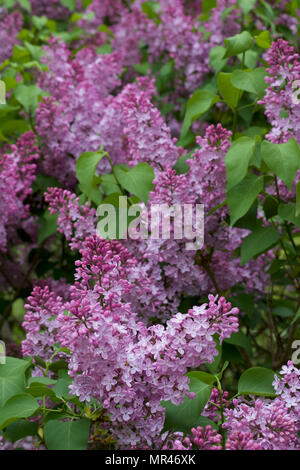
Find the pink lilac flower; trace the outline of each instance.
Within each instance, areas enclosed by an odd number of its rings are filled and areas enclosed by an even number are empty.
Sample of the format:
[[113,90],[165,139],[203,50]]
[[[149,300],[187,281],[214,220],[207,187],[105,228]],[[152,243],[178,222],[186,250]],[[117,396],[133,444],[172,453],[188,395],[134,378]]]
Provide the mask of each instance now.
[[37,16],[47,16],[47,17],[55,20],[66,19],[71,13],[69,9],[63,6],[60,0],[30,0],[31,5],[32,13]]
[[258,442],[253,439],[253,435],[249,432],[239,431],[235,431],[237,432],[232,432],[229,436],[225,445],[226,450],[262,450],[261,446]]
[[45,195],[45,199],[49,204],[50,213],[53,214],[58,213],[58,231],[64,234],[67,240],[70,241],[70,245],[71,249],[79,249],[82,245],[86,237],[95,233],[97,221],[96,210],[87,203],[80,205],[78,197],[69,191],[58,188],[49,188],[47,193]]
[[131,303],[126,301],[127,296],[134,287],[128,274],[135,264],[134,259],[119,242],[94,238],[88,238],[81,249],[82,259],[76,262],[75,284],[71,289],[71,301],[61,305],[61,298],[54,298],[47,288],[40,290],[36,287],[28,305],[24,325],[29,337],[23,346],[27,353],[40,347],[42,353],[50,344],[45,342],[50,333],[45,331],[38,344],[34,344],[36,333],[42,327],[52,331],[51,339],[70,349],[69,373],[73,379],[71,389],[82,401],[94,398],[100,401],[110,416],[112,431],[122,448],[144,442],[149,445],[162,429],[165,412],[160,400],[170,400],[175,404],[182,403],[185,393],[192,398],[188,387],[189,379],[184,375],[188,368],[212,361],[217,352],[213,335],[221,333],[222,338],[230,336],[232,332],[237,330],[237,309],[233,309],[224,299],[211,296],[209,304],[194,308],[184,315],[178,312],[164,325],[147,326],[137,321],[137,312],[133,312]]
[[294,47],[289,45],[284,39],[279,39],[273,42],[266,54],[266,59],[268,66],[267,71],[269,75],[264,80],[269,84],[264,97],[259,103],[265,105],[265,113],[272,127],[270,132],[266,136],[272,143],[282,143],[286,142],[293,137],[300,141],[300,129],[298,117],[300,108],[299,99],[297,99],[297,90],[299,87],[296,82],[300,79],[300,69],[299,54],[295,51]]
[[[205,416],[212,421],[216,422],[217,424],[220,419],[220,396],[219,392],[217,388],[213,388],[212,391],[211,395],[208,401],[203,410],[202,415]],[[227,391],[221,391],[222,395],[222,399],[223,407],[229,406],[230,402],[228,398],[229,394]]]
[[36,129],[42,140],[43,159],[40,166],[41,172],[57,177],[65,187],[72,188],[76,186],[75,169],[76,160],[83,151],[95,151],[99,149],[102,143],[101,134],[101,117],[107,105],[103,100],[120,85],[119,75],[122,69],[119,54],[105,55],[97,55],[94,49],[86,48],[79,51],[75,59],[71,61],[71,52],[65,44],[56,40],[51,40],[50,45],[45,48],[47,54],[41,59],[47,64],[49,71],[41,73],[38,83],[41,88],[53,95],[42,100],[36,113]]
[[289,361],[286,366],[285,364],[279,372],[280,376],[275,375],[274,381],[273,385],[277,394],[279,394],[282,401],[288,409],[291,415],[295,420],[298,428],[300,431],[300,370],[294,365],[292,361]]
[[24,318],[23,326],[26,331],[26,338],[22,344],[22,351],[24,356],[38,356],[43,359],[49,360],[55,350],[53,345],[57,342],[56,339],[57,330],[60,326],[56,318],[59,312],[63,311],[63,306],[62,299],[49,290],[48,286],[43,287],[36,286],[33,290],[31,296],[28,298],[28,302],[25,306],[26,312]]
[[243,433],[250,433],[254,441],[264,450],[291,450],[299,448],[298,429],[292,415],[283,400],[279,397],[272,400],[265,398],[251,399],[248,401],[242,397],[233,400],[233,407],[225,410],[226,421],[223,426],[228,432],[229,440],[232,433],[239,431]]
[[[224,44],[224,39],[235,35],[239,33],[241,29],[241,25],[239,24],[239,20],[241,15],[240,10],[236,8],[231,8],[236,6],[236,0],[218,0],[216,7],[212,8],[210,12],[210,16],[208,20],[203,23],[204,28],[211,33],[209,38],[209,42],[211,47]],[[224,12],[229,9],[227,14],[224,19]]]
[[39,157],[35,137],[32,132],[27,132],[14,144],[2,152],[0,163],[0,185],[2,197],[0,204],[0,249],[4,252],[7,248],[8,241],[19,225],[29,214],[29,207],[24,200],[32,193],[31,185],[35,178],[36,162]]
[[211,425],[209,425],[204,428],[200,426],[191,429],[191,434],[187,436],[182,440],[176,436],[174,441],[170,442],[172,450],[190,450],[194,449],[201,450],[222,450],[222,444],[221,446],[222,437],[216,430],[211,428]]
[[18,10],[7,15],[4,9],[2,12],[0,8],[0,19],[1,23],[0,38],[0,64],[11,56],[14,46],[17,42],[16,38],[18,34],[22,27],[23,22],[22,15]]

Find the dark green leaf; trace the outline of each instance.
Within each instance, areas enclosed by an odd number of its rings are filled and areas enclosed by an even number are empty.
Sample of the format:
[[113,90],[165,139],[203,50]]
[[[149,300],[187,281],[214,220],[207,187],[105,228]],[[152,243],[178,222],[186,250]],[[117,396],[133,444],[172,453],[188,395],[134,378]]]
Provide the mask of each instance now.
[[48,450],[86,450],[90,427],[90,419],[83,418],[75,421],[62,422],[54,420],[48,421],[44,430],[44,436]]
[[[251,207],[260,192],[262,191],[263,187],[264,180],[263,176],[257,176],[253,174],[249,174],[237,185],[232,188],[227,194],[227,201],[230,212],[231,225],[234,225],[234,223],[246,214]],[[243,197],[240,197],[242,193]]]
[[0,429],[2,429],[15,420],[21,418],[27,418],[33,415],[35,411],[39,408],[39,406],[36,399],[29,395],[24,393],[25,394],[17,394],[10,398],[0,410]]
[[278,242],[280,238],[280,234],[275,228],[271,227],[259,227],[244,239],[241,246],[241,265],[245,264],[252,258],[268,250]]

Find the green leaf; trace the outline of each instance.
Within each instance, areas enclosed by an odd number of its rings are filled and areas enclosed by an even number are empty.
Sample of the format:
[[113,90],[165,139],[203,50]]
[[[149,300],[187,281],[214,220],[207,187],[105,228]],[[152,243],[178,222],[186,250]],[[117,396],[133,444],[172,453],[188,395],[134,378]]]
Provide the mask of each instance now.
[[216,7],[217,5],[217,0],[203,0],[202,3],[202,12],[204,13],[208,13],[211,9]]
[[190,168],[190,166],[185,161],[191,158],[191,153],[188,153],[188,154],[180,156],[177,161],[173,168],[176,172],[178,174],[184,174],[188,172]]
[[53,402],[57,402],[58,400],[57,396],[56,395],[53,390],[46,385],[41,383],[34,382],[26,389],[26,393],[36,398],[41,397],[49,397]]
[[188,130],[192,123],[204,113],[209,110],[211,106],[219,101],[219,97],[215,94],[207,90],[200,90],[193,94],[193,96],[188,100],[183,124],[180,137],[181,139],[187,134]]
[[29,367],[30,363],[26,361],[10,357],[6,357],[6,364],[0,364],[0,409],[8,399],[14,395],[18,394],[23,392],[25,388],[25,370]]
[[40,376],[38,377],[30,377],[28,381],[28,385],[34,384],[49,385],[53,385],[57,383],[57,381],[53,379],[47,378],[49,377]]
[[296,217],[300,216],[300,181],[298,181],[296,185],[296,206],[295,213]]
[[[258,195],[262,190],[264,185],[264,176],[257,176],[253,174],[249,174],[237,185],[232,188],[227,194],[227,201],[230,212],[230,222],[232,226],[234,223],[246,214],[256,199]],[[242,193],[243,197],[240,197]]]
[[272,397],[276,396],[275,390],[272,384],[275,378],[275,374],[272,370],[261,367],[254,367],[245,371],[241,376],[238,383],[238,393],[241,394],[248,395],[265,396]]
[[190,391],[196,393],[196,397],[192,399],[185,397],[184,402],[177,406],[169,402],[161,402],[166,409],[166,414],[164,430],[185,431],[190,431],[191,427],[198,426],[199,419],[202,411],[207,402],[210,397],[212,389],[212,384],[205,383],[192,376],[190,379]]
[[284,220],[292,223],[298,227],[299,229],[300,227],[300,216],[296,216],[296,205],[292,204],[281,203],[278,208],[278,215]]
[[241,347],[245,349],[250,353],[251,353],[251,342],[249,337],[245,335],[242,331],[238,331],[237,333],[233,333],[230,338],[223,339],[226,343]]
[[278,306],[273,309],[273,315],[283,317],[283,318],[294,317],[294,312],[290,308],[283,306]]
[[226,46],[226,50],[223,58],[227,58],[238,54],[246,51],[251,48],[254,42],[252,37],[250,33],[247,31],[243,31],[243,32],[236,35],[230,38],[225,39],[224,41]]
[[76,7],[76,4],[77,0],[60,0],[62,5],[69,9],[70,11],[74,11]]
[[11,313],[13,318],[18,321],[22,321],[24,317],[25,312],[24,305],[24,301],[22,298],[18,298],[13,302],[12,306],[12,310]]
[[37,46],[33,45],[27,41],[24,41],[24,43],[26,47],[29,51],[33,59],[39,62],[43,53],[43,50],[41,46]]
[[38,105],[39,100],[38,98],[44,94],[45,94],[38,86],[34,85],[24,85],[23,83],[19,83],[15,89],[14,94],[17,100],[24,108],[28,114],[30,111],[34,112]]
[[154,172],[150,165],[146,163],[140,163],[128,171],[127,171],[119,166],[115,166],[114,168],[116,176],[121,186],[129,192],[135,195],[142,201],[147,204],[149,196],[150,191],[154,190],[154,186],[152,182],[154,178]]
[[264,49],[266,49],[270,47],[272,42],[272,39],[269,31],[267,30],[262,32],[257,36],[255,36],[256,42],[258,46]]
[[231,301],[232,305],[237,307],[244,312],[249,316],[253,315],[254,307],[254,303],[253,296],[249,294],[243,293],[241,293],[234,297]]
[[89,435],[90,425],[90,419],[83,418],[75,421],[61,422],[54,420],[48,421],[44,429],[44,436],[48,451],[49,450],[86,450]]
[[278,201],[274,196],[270,195],[268,195],[264,201],[263,207],[265,215],[267,219],[267,220],[277,215],[278,211],[278,205],[279,205]]
[[102,174],[101,177],[101,186],[103,190],[106,195],[110,195],[115,193],[120,195],[123,193],[118,185],[114,175],[112,174]]
[[0,429],[2,429],[15,420],[21,418],[27,418],[33,415],[34,413],[39,407],[37,400],[31,396],[24,393],[15,395],[8,400],[0,410]]
[[5,431],[5,437],[7,438],[13,443],[27,436],[33,436],[37,434],[38,428],[38,424],[35,422],[30,422],[26,420],[17,420],[8,425]]
[[263,67],[259,67],[253,70],[235,70],[232,74],[231,83],[237,88],[258,95],[259,97],[263,96],[266,88],[267,84],[264,79],[266,74],[266,69]]
[[[38,17],[39,16],[32,15],[31,18],[31,20],[36,29],[40,30],[42,29],[47,25],[48,19],[46,16],[42,16]],[[39,45],[38,47],[40,47]]]
[[244,239],[241,246],[241,265],[245,264],[252,258],[266,251],[272,247],[278,242],[280,238],[280,234],[275,228],[271,227],[259,227]]
[[213,375],[209,373],[202,371],[192,371],[185,374],[190,378],[194,378],[209,385],[211,385],[215,383],[216,381],[216,377]]
[[240,90],[235,87],[232,83],[231,79],[233,74],[229,73],[220,72],[218,75],[217,80],[219,92],[226,103],[231,109],[235,109],[237,107],[241,94]]
[[58,215],[56,214],[50,214],[49,210],[47,209],[43,215],[39,220],[40,228],[39,226],[38,239],[38,243],[40,244],[49,237],[53,235],[57,232],[57,223]]
[[228,191],[244,179],[247,173],[250,160],[254,153],[255,145],[255,141],[248,137],[244,136],[234,141],[226,155],[225,158],[227,181],[227,191]]
[[254,7],[256,3],[256,0],[238,0],[238,3],[240,7],[241,8],[244,15],[247,15]]
[[58,372],[59,378],[56,384],[53,388],[53,390],[57,397],[62,398],[68,398],[68,400],[71,396],[69,387],[72,383],[72,379],[68,375],[67,371],[63,370],[59,370]]
[[292,324],[294,324],[300,317],[300,308],[299,308],[296,313],[296,314],[293,319],[291,323]]
[[214,69],[216,73],[220,72],[226,64],[228,60],[223,58],[225,52],[225,48],[222,46],[215,46],[215,47],[211,49],[209,54],[210,56],[210,64]]
[[95,175],[96,169],[99,163],[103,157],[107,156],[107,152],[101,150],[98,152],[86,152],[80,155],[76,163],[76,173],[81,189],[88,197],[90,199],[93,188],[93,182]]
[[18,2],[22,8],[23,8],[28,12],[32,11],[31,10],[31,5],[29,0],[18,0]]
[[0,103],[1,105],[5,105],[6,103],[6,83],[4,81],[0,80]]
[[159,10],[159,4],[158,6],[157,2],[150,0],[146,1],[145,0],[142,4],[142,12],[150,19],[159,19],[159,17],[157,13],[158,8]]
[[273,173],[277,176],[286,184],[289,189],[292,189],[292,185],[296,175],[297,171],[300,167],[300,150],[296,139],[292,138],[287,143],[281,144],[274,144],[264,140],[261,147],[262,158]]

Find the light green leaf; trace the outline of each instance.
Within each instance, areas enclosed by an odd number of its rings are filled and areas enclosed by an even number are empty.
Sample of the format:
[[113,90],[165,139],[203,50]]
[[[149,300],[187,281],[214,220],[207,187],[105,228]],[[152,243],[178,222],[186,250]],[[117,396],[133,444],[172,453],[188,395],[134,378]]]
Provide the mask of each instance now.
[[272,172],[282,180],[290,190],[296,175],[297,171],[300,167],[300,150],[296,139],[292,138],[287,143],[281,144],[274,144],[264,140],[261,147],[261,154],[263,159]]
[[154,186],[152,182],[154,178],[154,172],[150,165],[146,163],[140,163],[128,171],[127,171],[119,166],[115,166],[114,170],[117,178],[122,187],[137,197],[146,204],[148,202],[149,194],[154,188]]
[[254,367],[245,371],[241,376],[238,383],[238,393],[241,394],[248,395],[265,396],[272,397],[276,396],[275,390],[272,384],[275,378],[275,374],[272,370],[261,367]]
[[238,3],[240,7],[241,8],[244,15],[246,15],[253,9],[255,5],[257,0],[238,0]]
[[224,41],[226,46],[226,50],[224,55],[224,59],[229,57],[246,51],[251,48],[254,42],[252,37],[250,33],[247,31],[243,31],[243,32],[236,35],[230,38],[225,39]]
[[258,46],[264,49],[266,49],[270,47],[272,42],[272,39],[269,31],[267,30],[262,32],[259,35],[255,36],[256,42]]
[[34,112],[38,105],[39,99],[44,93],[38,86],[34,85],[25,85],[21,83],[16,86],[14,94],[17,100],[24,108],[28,112]]
[[69,9],[70,11],[74,11],[76,7],[76,4],[77,0],[60,0],[62,5]]
[[251,157],[253,156],[255,147],[255,141],[249,137],[244,136],[234,141],[226,155],[225,158],[227,181],[227,192],[233,187],[243,180],[247,173]]
[[98,152],[85,152],[81,154],[76,163],[76,173],[81,189],[88,197],[90,200],[93,189],[93,183],[95,176],[96,169],[98,165],[102,158],[107,156],[107,152],[101,150]]
[[180,137],[181,139],[187,134],[188,130],[192,123],[204,113],[209,110],[211,106],[219,101],[219,97],[215,94],[207,90],[200,90],[195,93],[188,101],[185,115]]
[[237,107],[241,94],[240,90],[233,85],[231,79],[233,74],[229,73],[220,72],[218,75],[217,80],[219,92],[226,103],[231,109],[235,109]]
[[18,2],[22,8],[23,8],[28,12],[32,11],[31,10],[31,5],[29,0],[18,0]]
[[263,67],[259,67],[253,70],[235,70],[232,75],[231,81],[233,85],[237,88],[257,95],[260,97],[264,95],[265,89],[267,85],[264,79],[267,70]]
[[223,58],[225,52],[225,48],[222,46],[216,46],[210,50],[210,64],[214,69],[216,73],[220,72],[227,62],[227,61],[228,60]]

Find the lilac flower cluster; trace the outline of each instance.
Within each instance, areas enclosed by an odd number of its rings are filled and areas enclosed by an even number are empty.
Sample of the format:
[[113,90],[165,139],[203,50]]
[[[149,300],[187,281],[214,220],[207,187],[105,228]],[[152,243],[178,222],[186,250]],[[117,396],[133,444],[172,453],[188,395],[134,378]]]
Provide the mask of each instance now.
[[16,38],[18,34],[22,27],[23,21],[21,13],[18,11],[8,14],[7,14],[6,10],[0,7],[0,18],[1,22],[0,39],[0,64],[11,56],[14,46],[16,43]]
[[265,136],[272,142],[277,143],[286,142],[292,137],[296,138],[300,143],[300,130],[298,117],[300,110],[300,101],[298,97],[298,92],[299,86],[296,82],[300,80],[300,67],[299,54],[297,54],[293,46],[290,46],[288,42],[282,39],[278,39],[277,41],[273,42],[266,54],[266,59],[269,66],[267,70],[269,75],[265,80],[269,85],[263,99],[259,102],[265,105],[265,113],[272,127],[271,131]]
[[300,372],[290,360],[287,365],[282,367],[280,372],[280,376],[275,376],[273,385],[278,396],[274,399],[262,398],[252,398],[248,400],[243,397],[240,397],[232,401],[234,408],[226,407],[225,411],[226,421],[223,426],[228,432],[228,439],[226,448],[234,450],[237,449],[248,449],[255,450],[259,449],[270,450],[290,450],[299,449],[299,441],[298,434],[300,427],[299,413],[300,395]]
[[0,205],[0,251],[7,251],[8,239],[12,242],[16,240],[15,230],[22,221],[29,216],[29,207],[26,203],[26,198],[32,193],[31,185],[35,178],[35,174],[37,165],[36,163],[39,157],[35,136],[31,131],[24,134],[16,143],[1,151],[0,168],[0,186],[2,195]]
[[207,425],[204,430],[200,425],[199,427],[190,429],[192,434],[183,439],[182,443],[179,439],[175,440],[173,445],[172,450],[190,450],[194,448],[201,450],[222,450],[221,442],[223,437],[219,434],[218,434],[216,430],[211,428],[211,425]]
[[130,271],[136,269],[136,261],[120,243],[115,241],[109,242],[95,237],[87,239],[80,251],[83,258],[76,262],[75,284],[70,289],[71,300],[63,304],[61,298],[53,295],[47,286],[43,288],[36,287],[28,302],[24,325],[28,337],[23,344],[23,353],[32,355],[38,352],[41,357],[49,356],[52,345],[58,342],[70,350],[69,373],[73,379],[71,391],[84,401],[94,398],[100,401],[110,417],[113,433],[121,447],[132,446],[142,442],[151,445],[151,440],[161,432],[164,419],[164,410],[160,400],[180,404],[186,394],[192,398],[188,388],[189,379],[184,375],[189,367],[197,367],[201,364],[211,362],[217,353],[214,335],[219,334],[220,341],[238,330],[237,310],[222,298],[210,296],[208,305],[193,308],[186,314],[177,313],[164,325],[147,326],[138,321],[138,312],[132,311],[132,304],[127,301],[129,293],[137,287],[131,280]]

